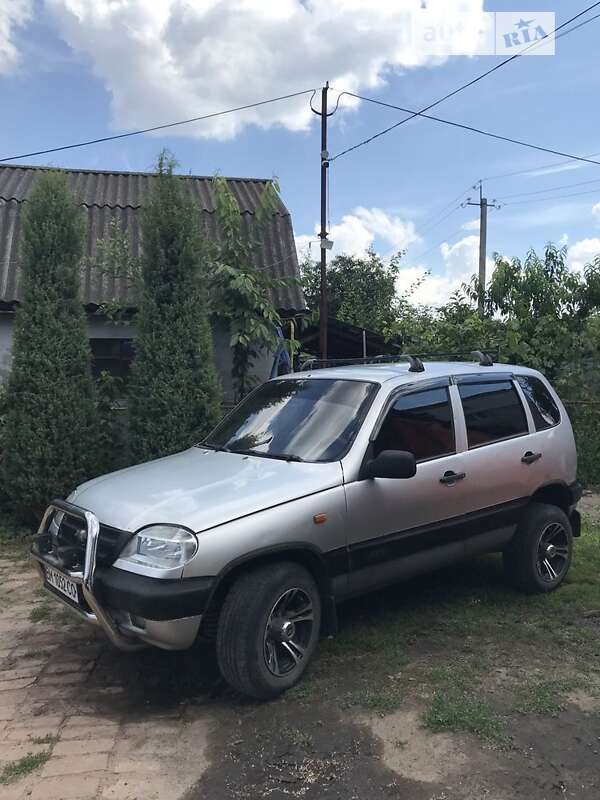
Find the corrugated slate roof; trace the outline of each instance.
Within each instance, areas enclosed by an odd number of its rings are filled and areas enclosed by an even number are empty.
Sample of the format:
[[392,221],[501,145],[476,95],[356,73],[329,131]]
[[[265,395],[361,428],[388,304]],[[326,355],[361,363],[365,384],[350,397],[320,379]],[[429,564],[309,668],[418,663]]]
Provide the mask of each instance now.
[[[81,267],[81,295],[84,304],[97,306],[116,299],[120,304],[135,306],[137,301],[135,290],[126,280],[105,275],[93,267],[97,249],[97,240],[107,236],[113,221],[128,235],[132,256],[140,256],[140,210],[144,196],[155,177],[152,173],[110,172],[82,170],[64,170],[71,188],[87,214],[86,256]],[[280,201],[270,223],[261,228],[256,222],[256,212],[268,179],[226,178],[227,182],[239,205],[243,228],[249,237],[259,242],[255,255],[255,267],[269,271],[276,278],[298,277],[298,265],[291,216],[284,204]],[[0,165],[0,302],[10,304],[20,301],[22,279],[19,246],[23,208],[37,175],[45,168],[10,165]],[[181,176],[185,187],[199,207],[207,234],[217,241],[219,237],[211,178],[199,176]],[[305,309],[305,300],[299,287],[293,285],[275,290],[273,297],[277,307],[284,312]]]

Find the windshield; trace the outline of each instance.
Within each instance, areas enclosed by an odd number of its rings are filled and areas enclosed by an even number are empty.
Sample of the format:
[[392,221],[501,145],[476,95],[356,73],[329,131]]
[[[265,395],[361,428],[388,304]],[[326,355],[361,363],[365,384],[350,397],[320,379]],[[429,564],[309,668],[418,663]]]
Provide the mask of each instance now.
[[204,444],[209,447],[291,460],[315,461],[334,461],[344,456],[352,443],[378,387],[373,383],[350,380],[291,378],[265,383],[243,400],[213,431]]

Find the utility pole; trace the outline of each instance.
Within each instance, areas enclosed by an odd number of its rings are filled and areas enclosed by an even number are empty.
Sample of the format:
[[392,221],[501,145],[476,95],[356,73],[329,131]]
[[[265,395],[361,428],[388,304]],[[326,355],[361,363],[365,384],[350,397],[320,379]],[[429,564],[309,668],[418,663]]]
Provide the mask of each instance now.
[[323,360],[327,360],[328,320],[327,273],[327,247],[328,243],[327,234],[327,171],[329,167],[329,156],[327,148],[327,129],[328,107],[327,101],[329,85],[327,81],[322,89],[321,118],[321,150],[320,154],[321,170],[321,218],[319,238],[320,242],[320,302],[319,306],[320,318],[319,340],[320,344],[320,355]]
[[487,216],[489,207],[498,208],[493,202],[489,204],[487,198],[483,197],[482,181],[480,179],[479,186],[480,199],[479,203],[467,202],[466,205],[479,206],[480,210],[479,261],[478,284],[478,314],[482,319],[484,315],[484,302],[486,279],[487,228]]

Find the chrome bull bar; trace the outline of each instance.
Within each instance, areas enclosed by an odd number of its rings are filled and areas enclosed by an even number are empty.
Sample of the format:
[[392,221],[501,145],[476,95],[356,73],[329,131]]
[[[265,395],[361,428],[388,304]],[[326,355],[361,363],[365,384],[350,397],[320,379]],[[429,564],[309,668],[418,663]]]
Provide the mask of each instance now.
[[[51,516],[58,511],[81,520],[85,523],[87,534],[83,572],[68,570],[49,555],[38,553],[32,550],[31,554],[44,581],[45,575],[42,564],[59,570],[80,586],[84,598],[92,613],[82,608],[76,608],[64,600],[66,606],[75,611],[89,623],[99,625],[113,643],[122,650],[138,650],[144,647],[143,643],[121,633],[117,625],[108,612],[104,610],[95,595],[93,590],[100,526],[99,521],[95,514],[63,500],[54,500],[47,508],[38,529],[38,535],[46,534]],[[50,592],[54,598],[62,600],[58,593]]]

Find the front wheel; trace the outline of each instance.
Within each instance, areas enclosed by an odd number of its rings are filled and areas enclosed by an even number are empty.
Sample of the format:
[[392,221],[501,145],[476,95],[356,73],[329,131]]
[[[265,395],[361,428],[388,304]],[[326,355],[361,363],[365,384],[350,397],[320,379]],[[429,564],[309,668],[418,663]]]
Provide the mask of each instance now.
[[559,586],[567,575],[571,563],[573,540],[571,524],[566,514],[559,508],[549,504],[531,503],[524,513],[520,521],[514,539],[504,553],[504,564],[506,573],[513,584],[523,591],[530,593],[541,593],[551,591]]
[[290,562],[280,562],[261,566],[243,574],[233,585],[226,597],[219,619],[216,648],[219,667],[224,678],[232,687],[244,694],[259,699],[267,699],[277,696],[295,684],[302,676],[315,650],[319,635],[321,615],[321,605],[319,591],[310,573],[300,565]]

